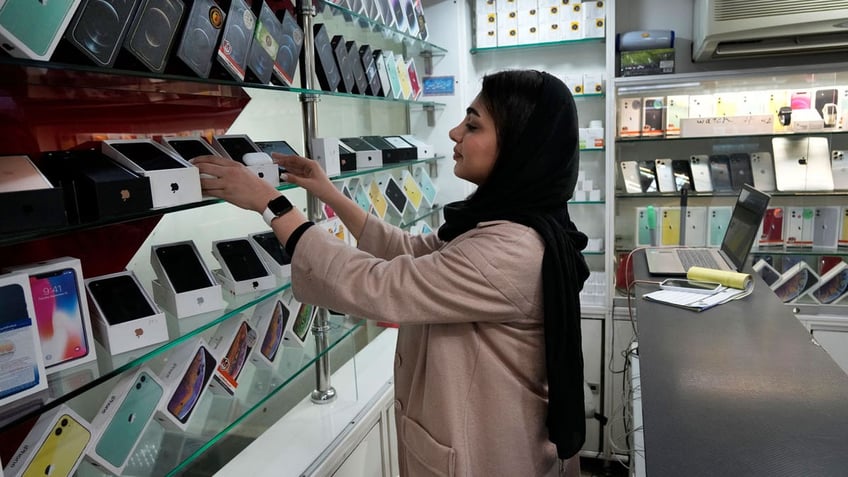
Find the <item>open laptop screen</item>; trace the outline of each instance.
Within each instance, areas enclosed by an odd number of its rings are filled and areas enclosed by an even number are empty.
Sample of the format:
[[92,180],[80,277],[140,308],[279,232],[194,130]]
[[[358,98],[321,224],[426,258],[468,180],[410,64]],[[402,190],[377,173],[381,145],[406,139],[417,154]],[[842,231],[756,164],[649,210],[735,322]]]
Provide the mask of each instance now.
[[741,192],[726,231],[721,247],[721,251],[733,264],[737,272],[741,270],[757,236],[757,232],[770,200],[770,196],[755,189],[746,183]]

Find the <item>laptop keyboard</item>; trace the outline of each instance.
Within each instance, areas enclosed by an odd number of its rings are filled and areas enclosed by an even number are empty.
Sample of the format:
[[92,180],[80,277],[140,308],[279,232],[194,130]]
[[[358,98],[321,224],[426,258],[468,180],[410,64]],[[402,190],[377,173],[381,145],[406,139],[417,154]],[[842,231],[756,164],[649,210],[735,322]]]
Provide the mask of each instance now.
[[703,250],[677,249],[678,258],[679,258],[685,270],[688,270],[690,267],[695,266],[707,268],[718,269],[719,267],[712,254],[711,251]]

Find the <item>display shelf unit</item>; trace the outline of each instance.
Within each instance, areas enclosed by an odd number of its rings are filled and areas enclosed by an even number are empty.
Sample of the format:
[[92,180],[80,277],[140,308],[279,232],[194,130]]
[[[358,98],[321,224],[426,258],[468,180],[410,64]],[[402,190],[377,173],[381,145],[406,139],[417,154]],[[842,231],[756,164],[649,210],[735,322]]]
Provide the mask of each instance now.
[[[0,60],[0,88],[21,112],[0,137],[0,153],[39,156],[42,152],[69,148],[81,144],[80,136],[113,133],[141,137],[186,130],[222,133],[250,106],[251,97],[260,93],[283,95],[292,101],[314,106],[323,98],[328,100],[318,108],[334,114],[337,103],[369,115],[381,108],[404,111],[407,118],[393,122],[391,131],[375,120],[361,122],[360,129],[346,131],[351,135],[411,133],[409,114],[443,109],[445,104],[433,101],[376,97],[318,90],[314,85],[314,61],[300,60],[301,81],[290,87],[120,69],[99,68],[88,65],[24,60],[2,56]],[[201,414],[185,432],[164,431],[155,421],[148,427],[126,471],[135,475],[184,475],[194,473],[197,460],[212,448],[227,447],[234,428],[243,427],[245,421],[263,421],[258,432],[274,423],[266,420],[268,400],[299,400],[310,392],[302,390],[303,372],[314,367],[317,382],[331,357],[339,364],[351,360],[361,345],[364,327],[361,321],[330,316],[328,321],[317,322],[311,331],[317,343],[307,342],[305,347],[283,345],[283,361],[272,371],[249,366],[241,378],[250,384],[238,389],[235,398],[223,398],[206,393],[194,412]],[[170,341],[113,357],[98,344],[98,362],[51,375],[49,393],[33,408],[6,407],[0,411],[0,435],[4,435],[3,462],[26,434],[33,420],[41,413],[64,403],[91,419],[116,381],[143,366],[159,371],[171,351],[200,337],[210,338],[221,324],[251,313],[256,306],[290,291],[288,281],[279,281],[273,289],[228,300],[224,310],[182,319],[167,315]],[[225,207],[219,200],[204,201],[59,228],[0,235],[0,267],[50,258],[56,244],[74,238],[57,250],[73,249],[73,244],[95,239],[90,249],[80,250],[86,277],[119,270],[127,263],[145,262],[132,254],[145,248],[147,242],[166,242],[173,224],[168,218]],[[445,56],[447,49],[381,25],[323,0],[316,11],[307,7],[301,20],[322,21],[362,44],[373,41],[420,61],[428,72],[435,58]],[[306,154],[310,138],[317,137],[316,118],[304,108],[295,121],[279,122],[302,134]],[[423,165],[433,167],[443,156],[337,175],[332,181]],[[401,226],[407,227],[420,220],[437,221],[442,206],[437,205],[411,214]],[[253,214],[229,210],[235,221],[256,219]],[[130,228],[134,231],[129,240],[104,242]],[[100,475],[99,471],[84,463],[78,475]],[[277,189],[303,195],[302,189],[286,183]],[[309,27],[305,44],[313,45]],[[321,130],[327,136],[345,131]],[[116,246],[119,253],[109,255]]]
[[515,50],[523,50],[527,49],[536,50],[542,48],[552,48],[576,45],[602,43],[606,40],[603,38],[582,38],[584,39],[565,40],[559,41],[532,43],[514,45],[472,48],[469,51],[472,55],[480,53],[488,53],[500,51]]

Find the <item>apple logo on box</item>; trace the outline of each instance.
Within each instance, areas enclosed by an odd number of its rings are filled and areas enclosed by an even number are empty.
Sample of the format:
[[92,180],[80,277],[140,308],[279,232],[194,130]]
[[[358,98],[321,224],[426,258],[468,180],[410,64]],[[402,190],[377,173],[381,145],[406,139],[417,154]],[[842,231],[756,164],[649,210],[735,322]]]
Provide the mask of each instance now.
[[139,338],[144,334],[144,330],[141,328],[136,328],[134,331],[136,337]]
[[170,185],[172,193],[176,193],[179,189],[179,187],[178,183],[173,183]]

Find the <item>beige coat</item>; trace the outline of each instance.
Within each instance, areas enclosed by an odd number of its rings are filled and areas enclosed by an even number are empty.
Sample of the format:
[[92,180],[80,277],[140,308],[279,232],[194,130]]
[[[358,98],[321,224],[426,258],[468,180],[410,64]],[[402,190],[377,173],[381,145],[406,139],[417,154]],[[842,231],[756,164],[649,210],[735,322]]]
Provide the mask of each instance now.
[[559,467],[554,446],[548,440],[545,424],[547,392],[542,320],[541,263],[544,247],[538,234],[526,226],[504,221],[486,222],[449,242],[440,242],[435,235],[413,237],[379,220],[368,218],[357,250],[335,239],[318,227],[312,227],[301,237],[292,261],[292,288],[297,299],[371,319],[400,324],[395,361],[395,398],[401,476],[528,476],[555,475]]

